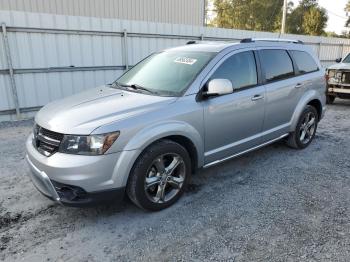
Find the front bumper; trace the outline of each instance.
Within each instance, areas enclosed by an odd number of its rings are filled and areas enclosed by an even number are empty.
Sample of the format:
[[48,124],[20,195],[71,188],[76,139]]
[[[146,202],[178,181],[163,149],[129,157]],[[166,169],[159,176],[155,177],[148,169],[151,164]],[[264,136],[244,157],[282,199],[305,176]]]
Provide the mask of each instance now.
[[328,87],[328,93],[332,94],[335,93],[346,94],[350,95],[350,87],[344,88],[341,86],[332,86]]
[[28,156],[29,155],[26,155],[26,159],[29,165],[30,169],[30,177],[35,187],[44,195],[55,201],[59,202],[60,201],[60,197],[54,187],[51,181],[45,172],[39,170],[31,161]]
[[41,171],[32,163],[26,154],[26,159],[29,165],[30,169],[29,175],[34,185],[38,190],[42,194],[52,200],[66,206],[80,207],[93,206],[106,203],[113,202],[117,202],[121,201],[124,197],[125,191],[125,187],[94,192],[89,193],[79,187],[60,183],[50,179],[45,172]]
[[26,159],[30,168],[29,174],[32,181],[36,188],[45,196],[53,200],[68,206],[88,206],[104,202],[123,200],[125,189],[125,184],[121,183],[116,177],[127,175],[121,172],[117,176],[115,168],[120,156],[120,153],[109,154],[100,156],[85,156],[56,153],[49,157],[44,156],[37,151],[32,144],[30,136],[25,143],[27,152]]

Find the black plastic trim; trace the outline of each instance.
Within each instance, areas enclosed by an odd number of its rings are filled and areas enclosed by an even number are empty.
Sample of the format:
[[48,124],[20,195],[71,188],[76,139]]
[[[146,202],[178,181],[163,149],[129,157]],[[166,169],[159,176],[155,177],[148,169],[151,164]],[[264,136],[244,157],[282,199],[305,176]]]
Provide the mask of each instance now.
[[111,203],[117,203],[121,202],[124,198],[125,192],[125,187],[92,192],[87,192],[83,189],[79,187],[60,183],[56,181],[51,180],[51,181],[55,188],[60,198],[60,203],[66,206],[75,207],[91,207]]

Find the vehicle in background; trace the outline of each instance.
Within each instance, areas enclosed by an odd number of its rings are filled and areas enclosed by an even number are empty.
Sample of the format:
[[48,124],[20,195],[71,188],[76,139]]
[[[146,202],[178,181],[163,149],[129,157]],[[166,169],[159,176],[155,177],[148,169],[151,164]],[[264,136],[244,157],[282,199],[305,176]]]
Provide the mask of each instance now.
[[191,41],[188,45],[169,49],[152,54],[126,72],[112,84],[100,87],[48,104],[37,113],[33,133],[28,138],[26,144],[27,153],[26,158],[31,169],[30,176],[37,189],[48,197],[60,203],[71,206],[82,206],[114,200],[122,200],[125,192],[133,202],[141,208],[154,211],[165,208],[175,203],[183,193],[194,171],[209,167],[285,138],[289,146],[299,149],[306,148],[314,139],[318,123],[324,114],[326,98],[326,81],[320,63],[310,49],[299,41],[275,39],[245,39],[238,43],[199,43]]
[[350,99],[350,52],[344,59],[340,58],[336,60],[337,64],[330,66],[326,69],[327,83],[327,92],[326,96],[328,104],[332,104],[337,96],[342,99]]

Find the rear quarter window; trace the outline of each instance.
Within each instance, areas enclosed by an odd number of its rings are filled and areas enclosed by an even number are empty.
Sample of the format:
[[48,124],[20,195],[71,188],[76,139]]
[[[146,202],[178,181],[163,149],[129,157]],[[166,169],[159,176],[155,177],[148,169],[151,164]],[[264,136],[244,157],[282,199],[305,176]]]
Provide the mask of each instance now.
[[292,50],[290,52],[293,57],[298,68],[299,69],[299,73],[303,74],[317,71],[319,70],[318,66],[314,60],[311,55],[306,52],[302,51],[298,51]]

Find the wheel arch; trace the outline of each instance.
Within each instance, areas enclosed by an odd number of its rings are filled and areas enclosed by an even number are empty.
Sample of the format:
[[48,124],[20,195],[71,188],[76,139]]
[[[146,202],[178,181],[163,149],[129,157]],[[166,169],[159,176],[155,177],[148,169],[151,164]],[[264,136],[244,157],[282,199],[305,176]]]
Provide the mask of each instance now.
[[185,136],[181,135],[172,135],[170,136],[164,137],[156,141],[158,141],[164,139],[172,140],[173,141],[179,144],[184,147],[189,154],[191,161],[191,169],[193,174],[197,169],[198,167],[198,153],[196,148],[194,144],[190,139]]
[[164,139],[168,139],[178,143],[184,147],[188,152],[191,159],[192,171],[194,171],[198,168],[203,165],[204,158],[203,157],[204,153],[203,140],[199,132],[192,126],[186,123],[177,121],[171,121],[173,122],[159,123],[150,127],[143,128],[133,136],[123,150],[121,156],[117,162],[113,176],[113,179],[117,184],[126,185],[132,168],[136,160],[145,149],[157,141]]
[[322,101],[323,101],[320,95],[317,91],[313,90],[308,91],[310,92],[306,92],[300,100],[295,109],[291,120],[290,132],[294,131],[298,122],[298,120],[304,109],[307,105],[311,105],[315,107],[319,115],[319,120],[321,119],[323,111],[323,105]]
[[318,116],[318,121],[320,121],[320,118],[322,114],[322,106],[321,101],[317,99],[312,99],[314,100],[309,101],[307,105],[311,105],[312,106],[317,110]]

